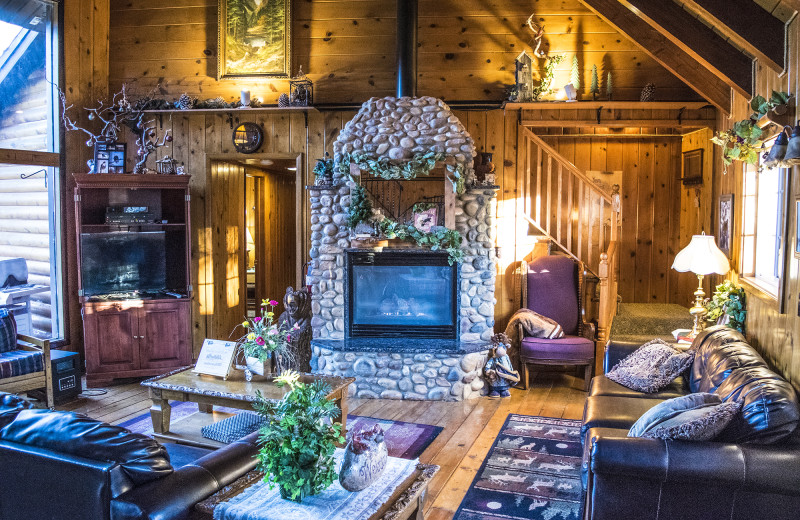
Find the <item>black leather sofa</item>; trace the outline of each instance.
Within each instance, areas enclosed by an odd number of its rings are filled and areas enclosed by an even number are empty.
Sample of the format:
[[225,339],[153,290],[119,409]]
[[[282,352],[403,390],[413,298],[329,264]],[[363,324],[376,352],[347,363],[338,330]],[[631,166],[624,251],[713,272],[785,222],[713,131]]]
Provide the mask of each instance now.
[[[593,379],[585,407],[582,430],[584,445],[583,474],[586,497],[583,518],[594,520],[630,518],[640,520],[698,519],[709,520],[800,519],[800,416],[797,394],[790,384],[768,368],[764,360],[737,331],[719,326],[708,329],[696,337],[691,348],[696,349],[695,359],[690,370],[668,387],[655,394],[645,394],[625,388],[602,375]],[[670,441],[627,437],[628,430],[643,413],[661,401],[692,392],[716,392],[724,401],[735,399],[744,401],[742,411],[715,442]],[[606,371],[639,346],[638,342],[611,342],[607,345],[604,366]]]
[[32,409],[24,400],[9,394],[0,394],[0,520],[132,520],[136,519],[163,520],[196,518],[192,506],[255,467],[257,450],[255,433],[215,451],[175,444],[160,444],[148,437],[74,413]]

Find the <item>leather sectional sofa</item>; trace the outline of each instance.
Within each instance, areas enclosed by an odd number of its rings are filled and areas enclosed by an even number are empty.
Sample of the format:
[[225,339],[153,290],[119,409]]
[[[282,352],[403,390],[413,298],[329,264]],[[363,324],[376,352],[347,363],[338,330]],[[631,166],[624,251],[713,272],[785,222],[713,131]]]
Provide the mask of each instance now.
[[255,433],[215,451],[174,444],[160,444],[148,437],[74,413],[31,409],[29,404],[16,396],[0,393],[0,483],[0,519],[80,520],[171,520],[194,518],[193,505],[227,485],[255,467],[257,450]]
[[[582,432],[584,443],[583,475],[586,494],[584,518],[594,520],[633,518],[640,520],[698,519],[709,520],[799,519],[800,514],[800,417],[797,394],[790,384],[770,369],[762,358],[737,331],[717,325],[696,336],[692,346],[696,353],[692,368],[668,387],[655,394],[644,394],[621,386],[602,375],[593,379],[585,407]],[[715,442],[691,442],[627,437],[628,430],[643,413],[658,403],[691,392],[716,392],[724,401],[735,399],[744,401],[742,411]],[[634,342],[612,342],[607,345],[604,366],[606,372],[640,345]]]

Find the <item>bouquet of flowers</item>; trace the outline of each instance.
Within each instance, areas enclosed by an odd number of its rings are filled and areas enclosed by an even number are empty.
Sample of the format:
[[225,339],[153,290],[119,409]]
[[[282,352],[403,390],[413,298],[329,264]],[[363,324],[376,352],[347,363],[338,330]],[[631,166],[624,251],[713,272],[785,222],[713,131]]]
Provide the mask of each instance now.
[[245,319],[240,325],[247,331],[245,335],[237,340],[245,356],[256,358],[263,362],[272,357],[272,353],[281,354],[287,352],[287,347],[291,340],[291,335],[298,327],[286,330],[278,326],[275,319],[274,307],[279,303],[274,300],[263,300],[260,309],[260,316]]

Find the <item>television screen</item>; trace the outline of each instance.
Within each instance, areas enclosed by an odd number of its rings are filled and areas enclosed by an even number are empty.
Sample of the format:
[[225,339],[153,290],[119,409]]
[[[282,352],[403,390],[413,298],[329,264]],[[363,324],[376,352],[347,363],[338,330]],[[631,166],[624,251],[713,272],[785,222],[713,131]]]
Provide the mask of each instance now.
[[85,296],[99,295],[135,291],[157,291],[166,289],[166,273],[165,232],[121,232],[81,233],[82,281]]

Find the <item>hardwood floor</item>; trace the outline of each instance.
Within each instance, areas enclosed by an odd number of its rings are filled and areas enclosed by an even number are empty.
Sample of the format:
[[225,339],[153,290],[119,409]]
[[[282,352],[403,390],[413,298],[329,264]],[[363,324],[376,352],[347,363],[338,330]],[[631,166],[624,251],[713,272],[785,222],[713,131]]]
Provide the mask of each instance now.
[[[528,390],[511,389],[511,398],[499,399],[479,398],[461,402],[409,401],[353,398],[349,400],[351,414],[443,426],[442,432],[420,457],[421,462],[436,464],[442,467],[429,486],[426,516],[428,520],[444,520],[452,518],[508,414],[512,413],[574,419],[581,419],[586,393],[582,391],[584,381],[570,372],[535,372]],[[137,381],[113,386],[103,395],[81,398],[56,408],[84,413],[94,418],[113,423],[123,422],[147,411],[151,404],[146,390]]]

